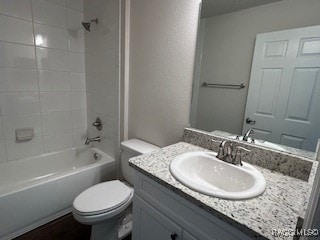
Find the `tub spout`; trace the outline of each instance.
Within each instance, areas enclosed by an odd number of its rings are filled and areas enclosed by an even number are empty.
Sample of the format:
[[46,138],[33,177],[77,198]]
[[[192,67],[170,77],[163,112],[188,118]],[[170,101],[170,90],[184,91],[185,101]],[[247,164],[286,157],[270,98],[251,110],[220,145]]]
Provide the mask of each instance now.
[[86,138],[85,145],[88,145],[92,142],[101,142],[101,138],[102,137],[98,136],[94,138]]

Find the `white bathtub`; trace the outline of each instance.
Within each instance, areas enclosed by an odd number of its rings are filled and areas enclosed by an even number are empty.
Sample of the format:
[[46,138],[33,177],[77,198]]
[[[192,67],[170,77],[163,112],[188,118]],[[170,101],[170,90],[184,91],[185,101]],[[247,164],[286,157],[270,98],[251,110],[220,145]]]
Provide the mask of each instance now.
[[[111,179],[115,177],[115,159],[94,148],[85,148],[83,149],[69,149],[57,152],[29,158],[4,163],[0,165],[0,240],[11,239],[46,223],[54,219],[70,212],[73,200],[78,194],[87,188],[99,182]],[[99,153],[102,159],[94,160],[94,153]]]

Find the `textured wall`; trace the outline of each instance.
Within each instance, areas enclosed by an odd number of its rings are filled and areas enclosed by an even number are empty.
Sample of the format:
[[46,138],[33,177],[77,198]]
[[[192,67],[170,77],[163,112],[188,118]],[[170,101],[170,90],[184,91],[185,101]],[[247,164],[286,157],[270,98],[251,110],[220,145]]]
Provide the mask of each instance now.
[[131,3],[131,28],[130,51],[130,87],[129,110],[129,138],[139,138],[160,146],[164,146],[178,141],[182,138],[183,128],[189,124],[189,113],[191,97],[197,29],[198,24],[199,6],[200,1],[196,0],[191,1],[179,0],[133,0]]
[[[243,83],[248,86],[249,82],[255,40],[256,34],[293,28],[303,27],[320,24],[320,19],[319,14],[320,4],[319,0],[284,0],[282,1],[248,9],[206,19],[205,26],[204,48],[202,59],[201,82],[238,84]],[[213,130],[218,129],[241,134],[248,87],[247,87],[243,90],[236,90],[205,88],[200,88],[199,93],[197,119],[197,124],[192,126],[205,130]],[[221,104],[223,98],[228,100]]]
[[[82,0],[49,1],[41,0],[0,0],[0,7],[0,141],[0,162],[9,161],[80,145],[87,132],[86,121],[86,98],[84,47],[84,37],[81,22],[83,18],[83,7]],[[16,144],[15,137],[15,129],[30,127],[35,129],[35,137],[30,141]]]

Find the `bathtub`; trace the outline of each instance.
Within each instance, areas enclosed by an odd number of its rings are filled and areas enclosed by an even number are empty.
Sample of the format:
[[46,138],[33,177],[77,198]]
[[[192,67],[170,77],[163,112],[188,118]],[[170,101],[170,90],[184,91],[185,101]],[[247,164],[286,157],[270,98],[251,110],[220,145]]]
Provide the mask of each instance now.
[[[74,199],[80,192],[93,185],[102,181],[109,180],[115,177],[115,159],[100,151],[94,148],[85,148],[81,149],[68,149],[57,152],[19,160],[7,162],[0,165],[0,240],[11,239],[68,213],[72,210],[71,206]],[[96,152],[98,155],[98,159],[93,158]]]

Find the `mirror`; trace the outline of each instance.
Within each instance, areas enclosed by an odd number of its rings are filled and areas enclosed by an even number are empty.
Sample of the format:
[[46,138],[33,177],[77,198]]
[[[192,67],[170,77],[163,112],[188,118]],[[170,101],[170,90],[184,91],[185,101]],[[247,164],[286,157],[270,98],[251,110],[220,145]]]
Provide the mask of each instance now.
[[245,0],[241,1],[209,0],[203,0],[202,7],[202,14],[199,24],[191,108],[190,122],[192,127],[214,133],[227,135],[231,138],[241,137],[252,128],[254,131],[247,140],[256,144],[285,151],[294,149],[298,152],[315,151],[320,132],[320,20],[319,16],[320,2],[315,0],[306,1],[296,0]]

